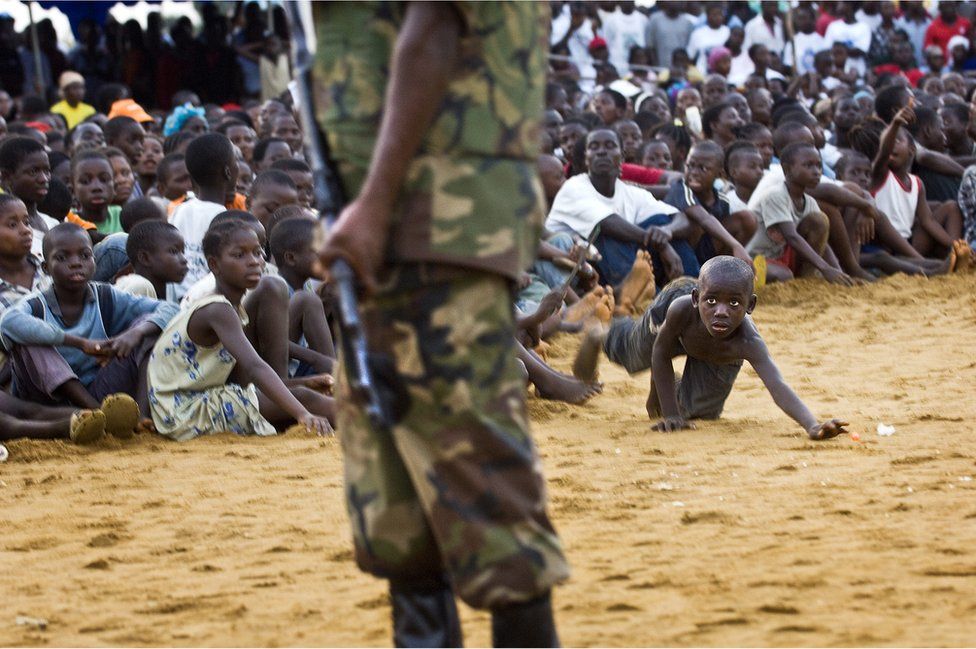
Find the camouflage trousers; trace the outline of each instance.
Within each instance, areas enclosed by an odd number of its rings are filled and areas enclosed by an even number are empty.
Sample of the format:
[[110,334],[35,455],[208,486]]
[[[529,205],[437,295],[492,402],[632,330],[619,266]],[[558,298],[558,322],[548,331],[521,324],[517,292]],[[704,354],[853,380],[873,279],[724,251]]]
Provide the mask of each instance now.
[[525,401],[526,385],[515,358],[512,289],[507,279],[489,273],[428,264],[398,265],[378,295],[362,307],[375,379],[396,422],[390,431],[374,431],[359,409],[349,401],[345,376],[338,379],[338,428],[344,455],[347,506],[351,518],[357,563],[365,571],[393,580],[422,582],[446,573],[456,593],[473,608],[493,608],[536,598],[569,575],[558,537],[546,514],[544,482],[534,444],[529,434]]

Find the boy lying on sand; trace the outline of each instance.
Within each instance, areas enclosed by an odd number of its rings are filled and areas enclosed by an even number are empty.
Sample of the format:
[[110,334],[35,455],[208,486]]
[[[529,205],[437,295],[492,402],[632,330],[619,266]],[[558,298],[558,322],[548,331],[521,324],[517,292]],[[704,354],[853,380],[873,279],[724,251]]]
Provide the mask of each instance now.
[[[847,422],[833,419],[820,423],[784,381],[749,314],[755,309],[757,297],[753,292],[753,270],[742,260],[728,256],[716,256],[702,265],[699,279],[680,278],[665,286],[639,319],[615,318],[608,331],[594,330],[584,341],[573,367],[574,374],[581,380],[591,382],[596,378],[597,363],[601,346],[611,361],[624,366],[631,374],[651,367],[652,380],[647,406],[649,417],[662,419],[652,428],[663,432],[694,427],[688,419],[718,419],[744,359],[751,364],[780,408],[803,427],[813,440],[829,439],[843,433]],[[683,377],[676,382],[671,361],[678,355],[687,355]]]

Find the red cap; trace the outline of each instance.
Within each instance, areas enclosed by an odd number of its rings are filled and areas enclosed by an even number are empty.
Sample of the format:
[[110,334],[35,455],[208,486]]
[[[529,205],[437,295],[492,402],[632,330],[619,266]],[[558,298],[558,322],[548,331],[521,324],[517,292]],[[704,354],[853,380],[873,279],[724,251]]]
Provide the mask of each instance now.
[[602,47],[607,48],[607,41],[603,37],[597,36],[591,40],[588,46],[589,51]]

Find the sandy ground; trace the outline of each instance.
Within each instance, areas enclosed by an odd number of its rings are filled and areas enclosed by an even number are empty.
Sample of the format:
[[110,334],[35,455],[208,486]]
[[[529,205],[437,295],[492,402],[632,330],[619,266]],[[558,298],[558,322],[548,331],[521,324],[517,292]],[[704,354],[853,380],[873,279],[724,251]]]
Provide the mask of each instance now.
[[[533,422],[549,478],[552,512],[575,572],[555,598],[563,642],[570,645],[969,645],[976,639],[976,505],[974,501],[976,390],[976,276],[925,281],[897,277],[874,286],[840,291],[806,281],[765,291],[756,318],[786,378],[819,415],[848,417],[862,438],[813,443],[775,407],[751,370],[743,371],[722,420],[676,434],[651,433],[643,409],[648,375],[630,377],[603,361],[604,394],[581,408],[532,400]],[[382,583],[358,573],[352,563],[342,497],[339,449],[336,441],[296,436],[268,440],[219,437],[180,444],[145,437],[83,449],[60,443],[11,442],[11,460],[0,467],[0,645],[388,645],[388,607]],[[463,611],[469,645],[489,642],[485,614]],[[554,344],[553,364],[567,369],[577,341],[566,336]],[[15,623],[18,615],[46,619],[46,630]],[[879,422],[897,427],[891,438],[876,435]]]

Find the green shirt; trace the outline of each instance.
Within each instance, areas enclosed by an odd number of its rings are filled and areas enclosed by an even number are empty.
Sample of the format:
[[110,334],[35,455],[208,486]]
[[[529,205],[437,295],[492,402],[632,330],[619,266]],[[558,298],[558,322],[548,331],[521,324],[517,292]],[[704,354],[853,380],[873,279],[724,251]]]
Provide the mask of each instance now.
[[[392,261],[431,261],[482,269],[514,278],[533,261],[544,210],[544,196],[536,168],[543,107],[549,9],[543,2],[461,2],[454,5],[465,24],[460,42],[461,62],[438,113],[408,171],[407,178],[394,211],[388,258]],[[375,2],[313,3],[318,45],[315,73],[319,123],[326,132],[349,198],[357,195],[365,177],[381,120],[390,61],[407,3]]]
[[107,214],[105,220],[96,224],[98,233],[109,234],[124,232],[120,219],[122,207],[118,205],[109,205],[107,208]]

